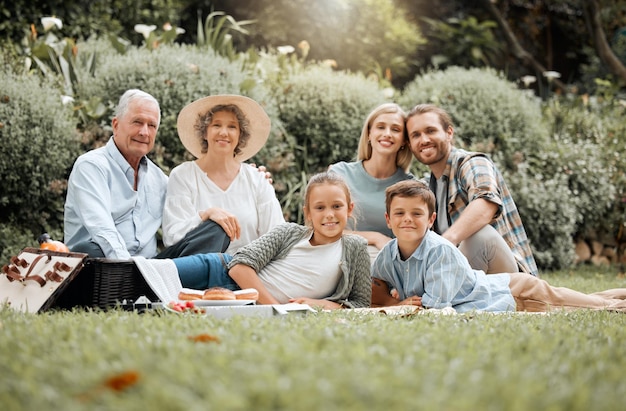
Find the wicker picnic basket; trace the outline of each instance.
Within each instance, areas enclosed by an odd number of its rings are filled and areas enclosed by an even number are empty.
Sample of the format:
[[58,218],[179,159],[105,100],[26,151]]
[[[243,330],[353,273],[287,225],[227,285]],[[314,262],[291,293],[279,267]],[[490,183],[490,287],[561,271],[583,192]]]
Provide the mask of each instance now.
[[89,307],[96,307],[102,309],[109,309],[121,305],[131,304],[141,296],[145,296],[152,302],[160,301],[157,296],[147,283],[138,268],[132,260],[120,260],[101,258],[87,258],[81,271],[68,286],[66,291],[60,297],[55,306],[59,308],[71,308],[76,306]]

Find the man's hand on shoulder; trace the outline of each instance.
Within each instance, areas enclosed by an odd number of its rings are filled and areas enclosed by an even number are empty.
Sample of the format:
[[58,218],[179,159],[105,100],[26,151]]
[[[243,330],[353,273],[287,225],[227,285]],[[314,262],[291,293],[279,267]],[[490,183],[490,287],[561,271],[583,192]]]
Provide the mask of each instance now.
[[271,172],[268,171],[266,167],[262,165],[257,167],[258,166],[254,163],[250,163],[250,165],[258,170],[258,172],[263,173],[265,177],[271,185],[273,182],[272,176]]

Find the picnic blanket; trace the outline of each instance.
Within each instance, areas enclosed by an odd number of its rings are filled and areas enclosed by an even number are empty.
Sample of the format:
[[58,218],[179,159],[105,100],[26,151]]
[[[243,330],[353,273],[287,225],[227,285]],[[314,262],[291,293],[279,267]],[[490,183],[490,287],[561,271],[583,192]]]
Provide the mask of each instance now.
[[[364,313],[375,313],[389,315],[407,316],[416,315],[465,315],[463,314],[458,314],[452,307],[448,307],[441,309],[436,309],[432,308],[426,309],[421,307],[409,305],[399,305],[395,306],[370,308],[358,308],[353,311]],[[504,314],[513,315],[529,315],[546,315],[550,312],[527,312],[519,311],[497,312],[472,311],[464,314],[471,315],[479,314],[496,315],[500,315]]]
[[456,315],[457,313],[452,307],[448,307],[441,309],[425,309],[421,307],[409,305],[396,305],[398,306],[393,306],[369,308],[355,308],[354,311],[364,313],[376,313],[390,315],[396,315],[405,316],[419,314],[417,315],[429,314],[452,315]]

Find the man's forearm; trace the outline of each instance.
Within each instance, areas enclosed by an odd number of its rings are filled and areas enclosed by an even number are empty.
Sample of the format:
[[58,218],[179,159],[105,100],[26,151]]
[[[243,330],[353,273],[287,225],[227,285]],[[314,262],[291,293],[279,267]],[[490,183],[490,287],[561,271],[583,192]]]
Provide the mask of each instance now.
[[450,241],[454,244],[457,245],[493,221],[498,210],[498,205],[482,199],[478,199],[469,203],[467,207],[463,211],[459,217],[446,231],[442,236]]

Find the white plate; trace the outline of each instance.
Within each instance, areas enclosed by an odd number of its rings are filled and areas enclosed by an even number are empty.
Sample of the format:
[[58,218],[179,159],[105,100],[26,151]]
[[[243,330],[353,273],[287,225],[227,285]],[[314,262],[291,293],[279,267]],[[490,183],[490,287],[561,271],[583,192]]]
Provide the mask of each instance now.
[[209,306],[237,306],[255,304],[256,300],[244,300],[240,299],[238,300],[192,300],[192,301],[196,307]]

